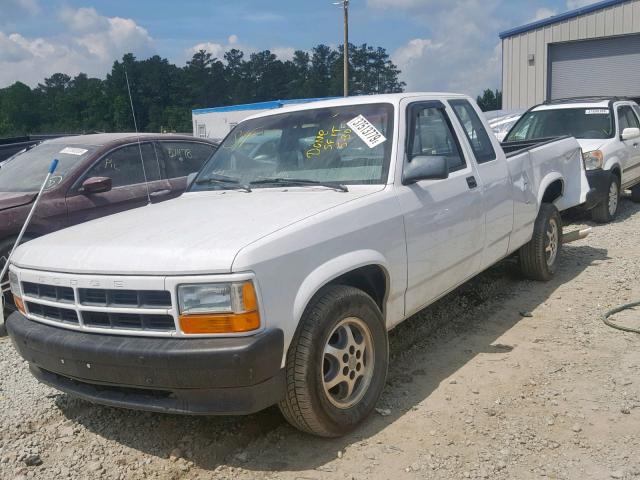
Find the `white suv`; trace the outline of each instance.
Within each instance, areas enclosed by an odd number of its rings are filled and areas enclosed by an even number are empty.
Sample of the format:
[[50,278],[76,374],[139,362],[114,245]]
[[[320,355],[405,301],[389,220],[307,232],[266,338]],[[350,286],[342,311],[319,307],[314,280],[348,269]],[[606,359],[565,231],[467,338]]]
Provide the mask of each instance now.
[[576,138],[582,147],[585,166],[590,186],[595,190],[592,206],[592,217],[596,222],[605,223],[610,221],[616,216],[621,189],[631,189],[633,201],[640,202],[640,107],[632,100],[607,97],[609,98],[581,98],[558,100],[536,106],[526,112],[505,138],[505,143],[531,141],[568,135]]

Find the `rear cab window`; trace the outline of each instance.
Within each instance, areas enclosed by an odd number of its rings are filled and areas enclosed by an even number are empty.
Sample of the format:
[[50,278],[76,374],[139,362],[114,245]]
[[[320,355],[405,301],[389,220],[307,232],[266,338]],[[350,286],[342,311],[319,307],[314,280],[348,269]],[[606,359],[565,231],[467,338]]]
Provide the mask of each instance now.
[[461,99],[449,100],[451,106],[463,129],[476,158],[479,164],[488,162],[496,159],[496,154],[486,129],[473,107],[467,100]]

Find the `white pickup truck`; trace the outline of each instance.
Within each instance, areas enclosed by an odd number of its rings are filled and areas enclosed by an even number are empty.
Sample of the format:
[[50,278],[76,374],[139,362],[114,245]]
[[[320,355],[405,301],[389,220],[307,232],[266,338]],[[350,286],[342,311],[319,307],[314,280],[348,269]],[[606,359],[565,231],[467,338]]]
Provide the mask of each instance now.
[[196,414],[236,414],[254,412],[278,403],[287,420],[303,431],[322,436],[338,436],[355,428],[373,410],[385,383],[388,360],[388,330],[499,260],[517,252],[523,274],[543,281],[555,274],[564,237],[559,211],[585,202],[588,191],[580,148],[575,139],[564,138],[505,155],[473,101],[463,95],[414,93],[347,98],[295,106],[246,119],[231,132],[182,197],[86,223],[33,240],[18,248],[10,270],[11,288],[19,310],[5,322],[14,344],[40,381],[70,394],[101,404],[161,412]]

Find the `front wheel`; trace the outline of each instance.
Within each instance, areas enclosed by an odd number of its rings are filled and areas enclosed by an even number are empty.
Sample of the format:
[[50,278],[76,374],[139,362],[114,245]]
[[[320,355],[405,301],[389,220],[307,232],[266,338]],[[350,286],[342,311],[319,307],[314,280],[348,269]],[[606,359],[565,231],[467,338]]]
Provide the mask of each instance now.
[[556,272],[562,246],[562,220],[556,207],[551,204],[543,203],[536,219],[532,239],[519,250],[519,260],[520,268],[524,276],[533,280],[546,281],[551,279]]
[[362,291],[351,286],[333,285],[325,288],[317,294],[306,309],[288,352],[286,363],[286,395],[279,405],[281,411],[289,423],[302,431],[324,437],[338,437],[355,429],[373,410],[385,384],[388,362],[388,338],[382,314],[373,299]]
[[610,177],[607,197],[592,210],[592,219],[598,223],[607,223],[613,220],[617,213],[620,197],[620,183],[618,179],[614,174],[610,174]]

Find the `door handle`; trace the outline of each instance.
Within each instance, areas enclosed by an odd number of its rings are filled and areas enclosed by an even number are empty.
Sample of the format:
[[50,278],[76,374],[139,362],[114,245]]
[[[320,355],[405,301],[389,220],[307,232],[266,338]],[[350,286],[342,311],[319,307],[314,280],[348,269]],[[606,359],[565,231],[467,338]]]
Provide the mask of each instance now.
[[151,192],[150,195],[152,198],[156,198],[160,197],[165,196],[171,193],[171,190],[167,189],[162,189],[164,190],[159,190]]
[[467,183],[469,188],[471,189],[475,189],[477,186],[477,182],[474,176],[471,176],[466,178]]

